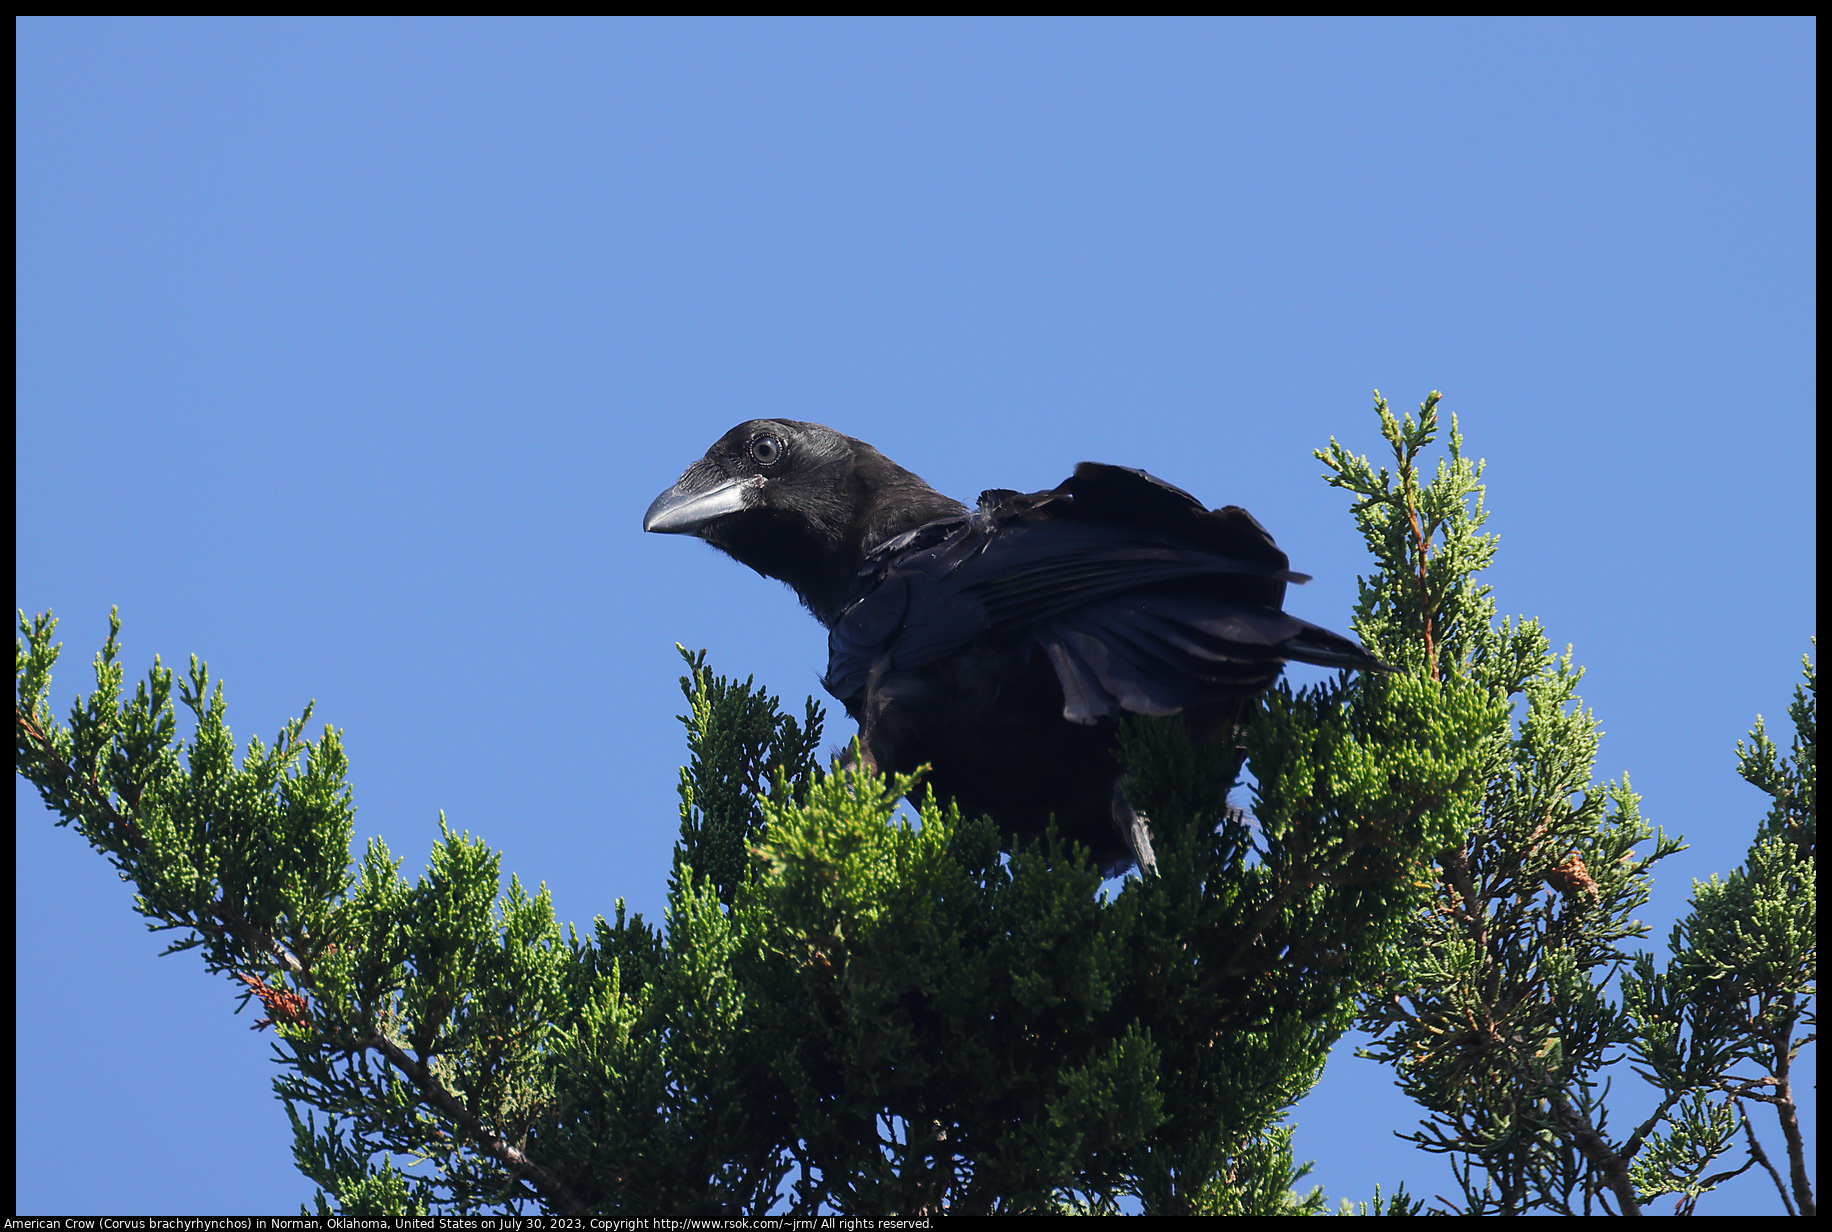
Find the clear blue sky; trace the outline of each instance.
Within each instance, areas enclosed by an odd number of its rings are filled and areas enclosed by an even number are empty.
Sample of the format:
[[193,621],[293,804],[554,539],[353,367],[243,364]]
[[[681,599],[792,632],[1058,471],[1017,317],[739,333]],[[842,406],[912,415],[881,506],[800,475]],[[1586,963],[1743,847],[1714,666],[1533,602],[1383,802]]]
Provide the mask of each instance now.
[[[28,20],[17,23],[17,606],[62,618],[64,708],[120,605],[129,675],[198,653],[224,681],[236,735],[271,737],[307,701],[346,734],[361,840],[379,834],[417,877],[445,812],[582,925],[620,897],[658,917],[676,825],[678,640],[795,701],[820,687],[825,635],[784,590],[691,541],[638,533],[646,504],[728,426],[759,415],[817,420],[869,441],[952,495],[1053,486],[1082,458],[1144,467],[1205,499],[1247,506],[1316,581],[1291,596],[1299,615],[1342,629],[1366,555],[1311,451],[1332,437],[1374,452],[1373,388],[1407,410],[1436,387],[1488,469],[1500,610],[1537,616],[1589,671],[1581,691],[1606,730],[1598,777],[1630,774],[1649,818],[1695,843],[1661,868],[1647,918],[1660,945],[1696,878],[1738,863],[1764,801],[1734,774],[1734,744],[1761,712],[1777,735],[1816,619],[1814,22]],[[18,788],[17,1208],[20,1213],[284,1213],[311,1199],[270,1081],[269,1041],[191,954],[161,959],[112,869]],[[1405,1179],[1418,1193],[1449,1192],[1446,1164],[1393,1139],[1416,1119],[1384,1071],[1343,1051],[1294,1119],[1332,1202]],[[1746,1179],[1706,1210],[1774,1210],[1773,1188]],[[1644,1088],[1627,1079],[1618,1120],[1645,1115]]]

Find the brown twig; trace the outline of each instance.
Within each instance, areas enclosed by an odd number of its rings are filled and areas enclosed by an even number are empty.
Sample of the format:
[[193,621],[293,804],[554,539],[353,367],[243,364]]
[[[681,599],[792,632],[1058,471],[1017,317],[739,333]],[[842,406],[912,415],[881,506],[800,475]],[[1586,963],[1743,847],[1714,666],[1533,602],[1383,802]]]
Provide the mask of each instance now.
[[1409,458],[1401,464],[1402,493],[1417,556],[1416,581],[1423,625],[1423,636],[1431,680],[1440,680],[1440,670],[1435,648],[1435,636],[1427,575],[1427,559],[1430,545],[1420,521],[1414,496],[1416,482],[1412,463]]
[[1639,1216],[1643,1214],[1630,1176],[1626,1157],[1614,1149],[1578,1110],[1572,1106],[1562,1090],[1549,1082],[1545,1089],[1549,1105],[1579,1151],[1601,1174],[1606,1185],[1616,1197],[1622,1215]]
[[46,766],[59,774],[66,796],[86,796],[90,805],[101,813],[109,826],[122,834],[133,844],[144,846],[144,836],[135,823],[124,817],[115,809],[95,777],[93,767],[87,778],[63,761],[58,755],[55,745],[34,719],[16,706],[16,727],[19,733],[38,749]]
[[1788,1151],[1790,1180],[1801,1216],[1811,1216],[1817,1213],[1804,1162],[1804,1144],[1792,1091],[1790,1070],[1793,1054],[1788,1045],[1788,1037],[1793,1028],[1794,1018],[1790,1015],[1771,1040],[1775,1053],[1775,1093],[1771,1100],[1776,1107]]
[[510,1168],[512,1177],[529,1179],[540,1193],[568,1215],[583,1216],[590,1212],[556,1175],[530,1158],[520,1149],[493,1132],[440,1083],[427,1065],[415,1060],[385,1036],[379,1034],[358,1041],[358,1046],[375,1049],[407,1077],[427,1101],[457,1124],[466,1135]]

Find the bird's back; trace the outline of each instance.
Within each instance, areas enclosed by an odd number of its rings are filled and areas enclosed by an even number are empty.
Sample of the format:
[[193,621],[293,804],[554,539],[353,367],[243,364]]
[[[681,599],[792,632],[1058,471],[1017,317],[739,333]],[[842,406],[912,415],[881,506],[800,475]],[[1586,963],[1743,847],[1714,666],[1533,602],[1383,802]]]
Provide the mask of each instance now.
[[1119,774],[1112,729],[1122,714],[1188,714],[1211,733],[1232,731],[1244,701],[1269,687],[1289,659],[1351,667],[1379,667],[1357,644],[1280,611],[1286,583],[1304,580],[1252,516],[1234,506],[1210,511],[1186,493],[1143,472],[1085,462],[1067,483],[1044,493],[988,492],[974,511],[929,523],[878,546],[867,558],[831,631],[827,687],[860,723],[865,751],[880,769],[908,772],[926,763],[937,791],[957,797],[967,814],[990,813],[1009,833],[1037,832],[1053,814],[1066,833],[1114,856],[1113,788]]

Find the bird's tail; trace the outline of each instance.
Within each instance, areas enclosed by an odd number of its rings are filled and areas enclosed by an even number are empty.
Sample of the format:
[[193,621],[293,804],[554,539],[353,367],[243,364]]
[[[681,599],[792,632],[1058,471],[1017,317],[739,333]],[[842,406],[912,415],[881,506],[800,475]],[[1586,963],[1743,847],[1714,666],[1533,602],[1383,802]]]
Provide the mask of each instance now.
[[1318,626],[1306,624],[1305,628],[1285,643],[1280,652],[1288,660],[1320,666],[1360,671],[1393,672],[1399,670],[1370,654],[1356,642]]

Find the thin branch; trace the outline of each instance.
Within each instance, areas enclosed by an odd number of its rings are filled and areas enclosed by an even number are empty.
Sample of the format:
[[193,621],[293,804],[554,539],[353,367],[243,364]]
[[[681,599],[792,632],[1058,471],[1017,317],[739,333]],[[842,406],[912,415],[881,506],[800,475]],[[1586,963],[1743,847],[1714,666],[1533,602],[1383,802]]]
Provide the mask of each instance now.
[[513,1179],[526,1178],[533,1182],[542,1196],[569,1215],[584,1216],[590,1212],[557,1176],[491,1130],[436,1079],[428,1066],[416,1061],[385,1036],[377,1035],[358,1041],[361,1046],[375,1049],[408,1078],[427,1101],[450,1118],[472,1139],[492,1155],[509,1166]]
[[1789,1216],[1796,1216],[1796,1210],[1781,1176],[1771,1163],[1755,1135],[1750,1117],[1744,1112],[1743,1123],[1752,1160],[1760,1164],[1769,1174]]
[[1602,1176],[1606,1184],[1615,1195],[1623,1215],[1638,1216],[1643,1214],[1629,1173],[1626,1157],[1614,1149],[1578,1110],[1572,1106],[1562,1090],[1547,1083],[1546,1096],[1553,1111],[1582,1154]]
[[55,770],[62,781],[65,794],[74,803],[77,796],[87,797],[90,807],[100,812],[109,826],[123,834],[134,844],[144,845],[144,837],[136,824],[123,816],[115,809],[97,780],[93,768],[87,777],[63,761],[54,744],[33,718],[16,707],[16,728],[22,736],[38,749],[47,768]]
[[1791,1032],[1794,1019],[1790,1016],[1779,1025],[1775,1038],[1771,1040],[1775,1054],[1775,1094],[1773,1098],[1787,1145],[1793,1191],[1802,1214],[1809,1217],[1817,1213],[1804,1161],[1804,1144],[1798,1121],[1797,1110],[1792,1095],[1790,1074],[1793,1055],[1788,1046],[1788,1036]]
[[1400,465],[1402,499],[1412,532],[1417,559],[1416,582],[1420,606],[1426,655],[1432,681],[1440,681],[1440,669],[1436,653],[1432,609],[1427,577],[1427,559],[1430,545],[1421,525],[1414,497],[1415,483],[1412,460],[1407,456]]

